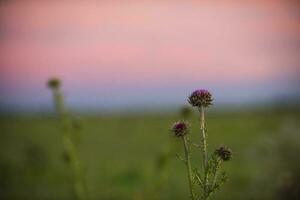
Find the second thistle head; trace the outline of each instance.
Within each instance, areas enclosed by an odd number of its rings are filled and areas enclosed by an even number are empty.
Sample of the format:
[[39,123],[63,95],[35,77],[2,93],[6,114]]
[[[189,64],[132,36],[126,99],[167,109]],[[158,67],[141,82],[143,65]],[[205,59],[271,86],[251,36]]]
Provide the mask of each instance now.
[[58,89],[59,88],[61,83],[60,84],[60,80],[56,78],[51,78],[53,79],[49,79],[47,84],[50,89]]
[[231,149],[226,146],[220,146],[219,148],[215,150],[215,153],[221,160],[226,161],[230,160],[232,157],[232,153]]
[[173,136],[180,137],[181,137],[187,134],[188,132],[188,130],[189,128],[187,123],[183,121],[177,121],[179,122],[175,122],[172,127],[171,130],[171,132],[175,135]]
[[212,96],[210,92],[204,89],[200,89],[196,90],[189,96],[188,101],[192,106],[197,107],[209,107],[211,105],[213,100]]

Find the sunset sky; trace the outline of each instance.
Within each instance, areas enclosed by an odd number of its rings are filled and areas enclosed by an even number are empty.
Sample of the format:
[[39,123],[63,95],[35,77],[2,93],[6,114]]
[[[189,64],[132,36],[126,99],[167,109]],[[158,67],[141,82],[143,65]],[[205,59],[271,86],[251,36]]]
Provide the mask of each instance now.
[[97,109],[121,108],[135,106],[158,107],[183,104],[194,88],[205,88],[211,91],[215,98],[215,103],[220,105],[257,103],[270,101],[278,98],[299,95],[300,75],[300,18],[299,5],[292,1],[257,1],[178,1],[128,1],[52,1],[1,1],[0,6],[0,106],[5,109],[36,110],[51,106],[51,96],[46,87],[46,80],[51,77],[60,77],[63,81],[63,89],[68,103],[72,108]]

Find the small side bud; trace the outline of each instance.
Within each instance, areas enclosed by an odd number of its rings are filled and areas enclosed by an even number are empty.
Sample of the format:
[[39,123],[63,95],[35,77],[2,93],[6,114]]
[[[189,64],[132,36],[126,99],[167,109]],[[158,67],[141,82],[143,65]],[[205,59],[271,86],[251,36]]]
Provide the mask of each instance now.
[[200,89],[196,90],[189,96],[188,101],[192,106],[197,107],[202,107],[200,106],[207,107],[208,107],[213,104],[212,103],[213,99],[211,93],[208,91],[204,89]]
[[192,112],[191,108],[189,106],[185,105],[186,106],[182,106],[180,110],[180,114],[183,119],[187,119],[191,116]]
[[52,78],[51,80],[50,78],[47,84],[50,89],[55,89],[59,88],[61,84],[59,79],[55,78]]
[[215,150],[215,154],[222,160],[225,161],[229,161],[232,157],[232,150],[226,146],[223,146],[219,147],[219,148]]
[[171,130],[171,132],[175,135],[173,136],[180,137],[181,137],[187,134],[188,132],[188,124],[186,122],[182,121],[177,121],[179,122],[175,122],[172,127]]

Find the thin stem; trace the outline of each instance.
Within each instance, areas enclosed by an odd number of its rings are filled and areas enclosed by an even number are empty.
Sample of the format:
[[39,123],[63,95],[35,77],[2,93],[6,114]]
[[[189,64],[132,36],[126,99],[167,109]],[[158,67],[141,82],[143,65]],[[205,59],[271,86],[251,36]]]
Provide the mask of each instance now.
[[203,186],[203,182],[197,173],[196,172],[195,177],[196,179],[201,186]]
[[70,164],[73,170],[74,176],[74,187],[77,199],[79,200],[83,200],[87,199],[86,191],[86,187],[83,180],[83,176],[81,167],[79,159],[77,154],[76,149],[71,139],[72,131],[72,125],[69,117],[64,105],[63,97],[61,93],[58,88],[54,88],[53,91],[53,95],[56,111],[62,123],[64,135],[63,136],[63,143],[65,150],[68,155],[70,159]]
[[204,192],[204,196],[203,194],[204,199],[207,199],[208,175],[208,161],[207,144],[206,140],[205,123],[205,109],[202,105],[199,109],[200,115],[200,129],[202,137],[201,138],[202,148],[203,160],[204,178],[204,186],[203,188]]
[[221,160],[218,159],[216,162],[213,171],[214,169],[213,174],[213,178],[209,192],[207,195],[207,198],[209,198],[215,190],[216,188],[215,189],[217,181],[217,180],[219,173],[218,174],[221,163]]
[[212,183],[212,188],[214,188],[215,187],[218,176],[218,172],[221,162],[219,161],[217,161],[214,171],[214,175]]
[[58,88],[54,88],[52,89],[54,102],[56,112],[59,117],[59,118],[63,119],[64,117],[62,116],[66,115],[66,111],[64,106],[63,97],[61,93]]
[[190,155],[189,148],[186,136],[184,136],[182,137],[183,141],[185,154],[187,170],[188,174],[188,178],[190,191],[190,195],[192,200],[195,200],[195,197],[193,191],[193,184],[192,179],[193,181],[192,175],[192,171],[190,159]]

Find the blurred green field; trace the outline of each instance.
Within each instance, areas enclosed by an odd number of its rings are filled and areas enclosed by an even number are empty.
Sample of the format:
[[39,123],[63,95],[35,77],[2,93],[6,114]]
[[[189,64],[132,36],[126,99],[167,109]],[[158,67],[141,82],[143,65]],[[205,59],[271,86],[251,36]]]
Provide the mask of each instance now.
[[[170,136],[168,130],[171,124],[180,117],[174,114],[146,114],[83,116],[78,120],[74,137],[81,160],[84,166],[90,199],[118,200],[167,199],[188,199],[188,190],[185,167],[181,161],[176,158],[177,153],[183,155],[180,141]],[[274,111],[266,111],[238,112],[208,112],[207,117],[208,140],[210,153],[220,144],[225,144],[231,147],[234,153],[233,161],[225,163],[225,168],[230,179],[214,198],[219,199],[237,200],[272,199],[284,199],[288,189],[299,186],[298,172],[295,166],[299,166],[299,149],[300,111]],[[0,122],[0,199],[32,199],[73,199],[72,182],[72,173],[62,159],[62,134],[59,122],[55,117],[47,116],[23,116],[21,117],[1,117]],[[199,127],[196,114],[191,119],[192,129],[190,136],[195,143],[199,141]],[[192,154],[193,160],[200,160],[199,150],[195,147]],[[200,162],[193,162],[193,167],[200,167]],[[170,157],[165,157],[168,152],[170,152]]]

